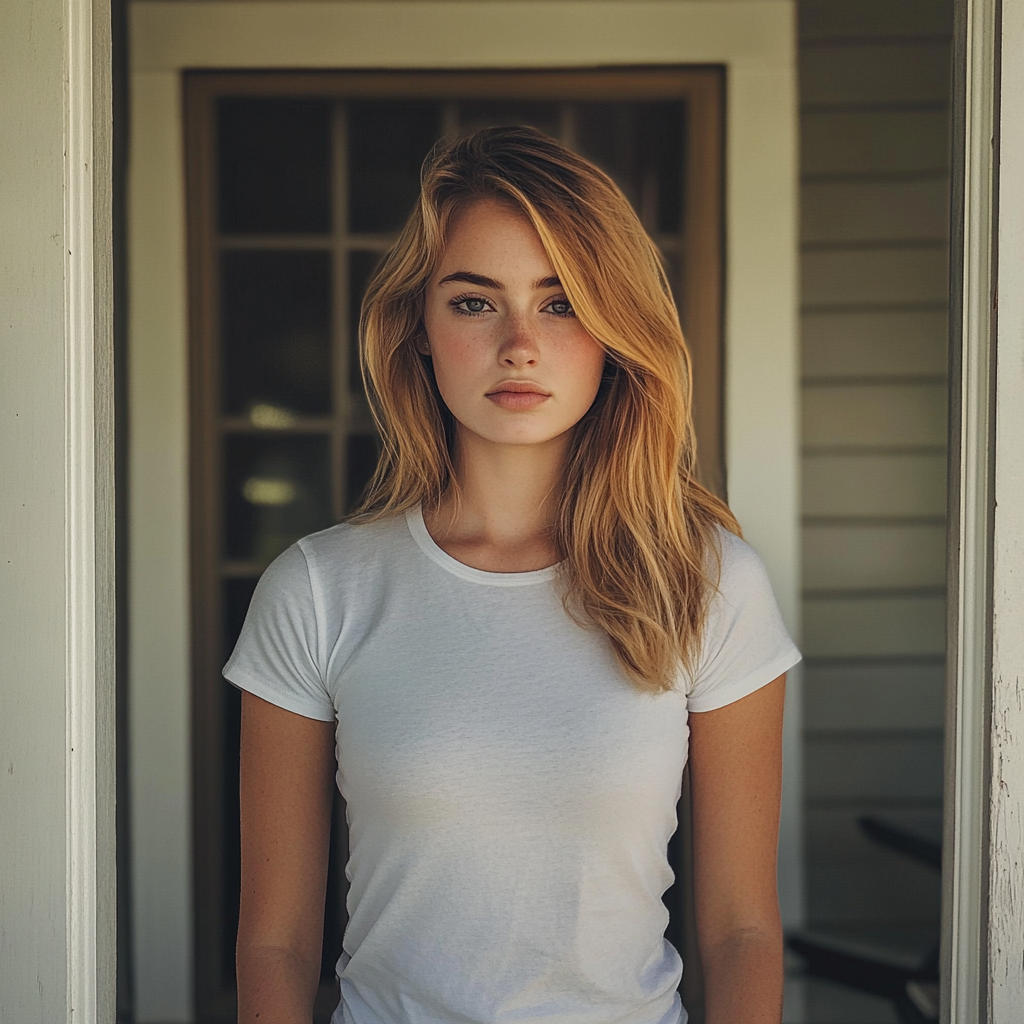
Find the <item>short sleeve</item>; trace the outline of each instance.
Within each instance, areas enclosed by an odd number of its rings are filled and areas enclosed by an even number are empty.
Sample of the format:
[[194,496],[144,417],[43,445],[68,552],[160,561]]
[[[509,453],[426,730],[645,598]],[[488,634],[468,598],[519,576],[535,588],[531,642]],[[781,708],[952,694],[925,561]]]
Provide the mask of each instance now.
[[308,564],[301,548],[297,543],[279,556],[265,571],[256,588],[235,648],[223,671],[224,676],[234,685],[289,711],[317,720],[332,721],[335,717],[334,705],[326,689],[319,664],[317,612]]
[[696,712],[709,711],[730,704],[767,684],[797,663],[801,656],[786,630],[764,566],[756,552],[740,538],[722,531],[721,540],[721,567],[718,591],[711,597],[698,670],[687,692],[688,710]]

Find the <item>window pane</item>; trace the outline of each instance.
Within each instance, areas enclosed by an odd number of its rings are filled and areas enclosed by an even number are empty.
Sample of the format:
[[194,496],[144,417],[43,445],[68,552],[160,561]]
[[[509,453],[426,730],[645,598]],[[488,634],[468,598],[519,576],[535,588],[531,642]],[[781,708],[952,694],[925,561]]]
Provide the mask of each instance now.
[[331,230],[330,195],[330,134],[331,104],[328,100],[243,98],[222,98],[218,104],[218,150],[220,230],[228,233],[327,232]]
[[268,563],[300,537],[331,525],[329,445],[327,436],[316,435],[266,436],[236,435],[225,437],[225,479],[224,548],[227,559]]
[[363,387],[359,362],[358,337],[358,328],[362,301],[369,279],[383,256],[381,252],[356,250],[349,253],[349,299],[350,303],[349,332],[350,345],[349,352],[349,391],[354,394],[363,394]]
[[650,233],[678,233],[682,227],[684,163],[685,105],[681,100],[652,102],[584,102],[576,105],[577,146],[580,153],[603,168],[624,191]]
[[[240,692],[218,678],[223,700],[222,735],[222,772],[223,818],[225,833],[222,886],[222,908],[224,931],[221,937],[222,948],[221,963],[224,972],[223,985],[233,985],[234,941],[237,930],[240,882],[239,839],[239,772]],[[223,629],[222,664],[228,659],[240,632],[257,580],[253,578],[227,579],[222,584],[223,611],[222,615]]]
[[661,250],[664,263],[664,268],[669,281],[675,303],[680,315],[685,332],[685,324],[683,302],[684,295],[683,290],[683,271],[681,254],[678,249],[674,250]]
[[222,778],[223,850],[221,888],[221,907],[223,930],[220,936],[221,983],[227,988],[234,985],[234,957],[239,915],[239,902],[241,882],[240,846],[239,753],[240,748],[241,696],[240,690],[218,678],[222,709],[221,768]]
[[551,102],[523,100],[479,100],[462,102],[459,106],[460,129],[466,131],[486,127],[509,125],[527,125],[538,129],[554,137],[559,137],[559,104]]
[[244,621],[254,591],[259,577],[228,578],[223,581],[223,646],[221,655],[222,661],[226,662],[233,650]]
[[284,425],[294,414],[325,415],[331,411],[330,367],[331,283],[331,255],[326,252],[255,251],[227,251],[222,256],[223,392],[224,411],[231,415],[247,415],[260,425]]
[[347,440],[347,470],[346,491],[348,498],[349,511],[358,505],[360,498],[376,467],[380,450],[380,443],[377,435],[350,435]]
[[349,104],[349,231],[355,233],[391,233],[402,227],[418,195],[421,164],[440,133],[440,105],[432,102],[392,101],[357,101]]

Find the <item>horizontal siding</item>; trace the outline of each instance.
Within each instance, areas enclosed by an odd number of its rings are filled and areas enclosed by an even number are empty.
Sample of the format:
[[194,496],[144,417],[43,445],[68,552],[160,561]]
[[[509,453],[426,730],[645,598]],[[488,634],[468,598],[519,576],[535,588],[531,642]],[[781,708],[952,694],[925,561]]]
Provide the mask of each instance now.
[[853,595],[846,597],[807,597],[804,602],[803,649],[805,656],[815,658],[903,657],[942,656],[945,651],[945,599],[940,595],[898,594],[887,595]]
[[801,233],[803,242],[811,244],[892,241],[930,241],[944,244],[948,236],[949,208],[948,183],[944,176],[914,180],[852,182],[840,181],[806,183],[801,191]]
[[916,661],[896,660],[888,662],[836,663],[809,661],[804,670],[806,697],[804,712],[805,727],[811,734],[851,730],[896,731],[921,728],[941,730],[944,719],[944,666],[940,658]]
[[859,455],[804,455],[802,470],[803,511],[805,518],[875,517],[884,521],[902,517],[944,517],[946,505],[946,455],[941,453],[932,455],[903,454]]
[[798,24],[801,44],[806,46],[816,40],[842,38],[846,41],[896,36],[949,35],[952,29],[951,4],[942,0],[800,0],[798,7]]
[[931,446],[940,448],[945,445],[948,396],[945,384],[885,384],[805,387],[803,391],[803,437],[805,448],[809,452],[817,448],[860,447],[904,449],[908,447]]
[[803,107],[825,104],[866,104],[928,102],[944,103],[948,101],[950,70],[949,44],[944,41],[899,42],[851,46],[846,42],[809,48],[803,53],[800,63],[800,100]]
[[805,309],[824,306],[946,304],[948,297],[947,275],[948,255],[945,244],[805,251],[801,262],[802,284],[802,304]]
[[804,176],[839,175],[858,175],[933,174],[944,173],[948,163],[949,114],[947,110],[898,109],[877,111],[858,110],[806,111],[801,119],[801,171]]
[[863,525],[824,525],[805,526],[803,532],[804,588],[809,591],[902,588],[942,588],[945,584],[945,525],[881,525],[868,523]]
[[811,734],[805,740],[805,779],[806,795],[809,801],[941,801],[942,757],[942,732],[922,731],[918,733],[869,733],[850,735],[831,734],[822,736]]
[[[856,828],[856,815],[870,810],[938,812],[941,806],[944,696],[946,446],[947,388],[949,56],[952,4],[946,0],[800,0],[800,36],[803,449],[802,510],[805,765],[808,912],[813,927],[887,935],[938,930],[939,874],[868,841]],[[823,1017],[812,1007],[815,1024],[874,1020],[868,1016]]]
[[838,312],[806,312],[802,318],[802,372],[805,379],[842,376],[945,375],[947,367],[947,314],[944,300],[938,308],[927,310],[844,311]]

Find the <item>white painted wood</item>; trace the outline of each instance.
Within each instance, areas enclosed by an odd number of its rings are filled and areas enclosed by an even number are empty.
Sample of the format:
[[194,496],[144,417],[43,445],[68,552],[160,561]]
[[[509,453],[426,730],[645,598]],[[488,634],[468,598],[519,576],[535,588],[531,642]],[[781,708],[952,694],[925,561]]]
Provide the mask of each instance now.
[[801,239],[804,244],[815,243],[922,241],[946,242],[948,235],[948,183],[944,176],[920,179],[858,182],[838,181],[805,183],[801,189]]
[[948,328],[946,307],[944,302],[933,310],[847,311],[805,313],[802,318],[802,371],[805,380],[823,377],[849,376],[924,375],[945,376],[947,369]]
[[[801,641],[798,458],[799,432],[798,382],[797,275],[796,98],[794,69],[792,8],[777,11],[787,41],[775,54],[780,62],[773,70],[738,60],[729,62],[728,80],[726,200],[727,230],[725,371],[726,457],[729,502],[743,526],[746,538],[763,556],[785,620],[799,645]],[[785,771],[780,829],[779,888],[783,923],[788,929],[801,925],[805,915],[802,815],[802,665],[788,673],[784,741]],[[766,495],[773,495],[774,507],[765,505]]]
[[805,589],[815,591],[899,588],[945,588],[945,523],[933,524],[873,524],[805,525],[802,534]]
[[903,36],[925,34],[947,35],[951,30],[949,6],[936,0],[899,0],[898,4],[890,0],[800,0],[800,39],[807,41],[819,39],[868,39],[883,36]]
[[807,657],[843,658],[941,655],[945,649],[945,600],[941,597],[845,597],[831,599],[811,598],[804,601],[805,653]]
[[947,104],[949,96],[950,58],[948,41],[924,38],[920,40],[899,39],[893,42],[879,42],[872,45],[850,45],[843,42],[805,48],[800,59],[800,105],[932,102]]
[[[183,67],[221,67],[228,50],[230,66],[252,68],[345,67],[433,68],[438,67],[560,67],[601,64],[724,62],[745,67],[779,67],[779,60],[792,53],[791,4],[785,0],[692,0],[665,3],[658,0],[632,0],[585,4],[575,0],[544,0],[543,15],[518,0],[503,0],[470,6],[451,0],[433,2],[354,0],[336,3],[305,0],[245,2],[243,16],[234,0],[174,0],[170,2],[132,4],[132,67],[139,71],[173,70]],[[448,30],[473,33],[473,45],[464,49],[454,46]]]
[[1006,0],[1002,3],[1001,76],[999,127],[998,318],[995,421],[995,507],[993,527],[991,752],[989,809],[989,876],[987,933],[989,1021],[993,1024],[1019,1022],[1024,1001],[1024,471],[1024,292],[1020,285],[1024,264],[1024,1]]
[[963,272],[951,280],[952,308],[959,313],[953,329],[957,339],[958,378],[951,380],[953,425],[958,443],[951,455],[953,470],[951,479],[950,622],[948,661],[943,883],[942,1021],[951,1024],[972,1024],[986,1018],[987,969],[984,955],[986,851],[983,840],[986,816],[986,766],[989,653],[990,538],[989,519],[993,498],[990,475],[991,397],[991,315],[994,280],[991,259],[993,239],[993,148],[996,102],[994,77],[998,0],[968,0],[962,8],[956,43],[962,55],[955,66],[955,87],[962,98],[954,163],[960,165],[963,181],[954,180],[960,220],[953,223],[954,264]]
[[934,446],[941,449],[946,442],[947,393],[945,385],[937,384],[849,385],[830,387],[805,387],[803,394],[803,435],[806,449],[811,452],[815,447],[860,446],[901,449],[910,446]]
[[944,721],[944,666],[939,658],[917,662],[900,660],[876,662],[812,663],[805,671],[805,725],[808,731],[820,733],[853,729],[883,731],[926,728],[940,731]]
[[67,722],[66,857],[68,1021],[98,1024],[114,1017],[116,998],[114,803],[116,780],[114,757],[113,431],[112,268],[111,58],[109,2],[65,4],[65,159],[64,212],[65,456],[66,718]]
[[130,311],[129,408],[130,544],[129,567],[130,646],[129,673],[133,945],[136,1020],[141,1024],[188,1024],[193,1014],[192,980],[190,702],[190,637],[188,610],[188,414],[184,168],[180,104],[181,84],[177,73],[133,74],[129,204]]
[[943,173],[948,163],[948,113],[944,111],[860,111],[806,112],[801,119],[801,170],[803,175],[842,174]]
[[[729,67],[728,111],[727,238],[727,454],[732,504],[766,561],[787,622],[796,637],[800,635],[796,302],[796,113],[793,6],[790,0],[694,0],[663,2],[606,0],[544,3],[541,21],[535,3],[299,2],[170,2],[131,5],[132,163],[130,178],[131,336],[131,684],[136,985],[139,1024],[187,1021],[190,979],[187,536],[185,515],[187,486],[186,304],[179,74],[183,68],[517,66],[723,62]],[[790,675],[780,888],[785,921],[796,925],[803,915],[800,747],[800,675]],[[473,46],[452,46],[471,31]]]
[[929,244],[925,247],[907,246],[804,251],[801,262],[802,278],[802,302],[805,307],[945,303],[947,296],[947,274],[948,257],[945,245]]
[[110,1021],[114,1013],[114,849],[111,817],[114,801],[112,464],[110,306],[111,236],[109,8],[104,3],[21,0],[0,5],[0,62],[4,79],[4,102],[0,107],[0,220],[3,236],[0,290],[0,469],[4,498],[0,505],[0,665],[5,710],[0,716],[0,821],[0,890],[4,897],[0,941],[0,1020],[28,1024]]
[[[941,772],[946,406],[947,163],[950,5],[940,0],[894,4],[860,0],[802,0],[801,17],[802,193],[803,550],[807,665],[805,692],[808,830],[808,904],[811,923],[896,925],[936,918],[938,879],[905,862],[892,869],[853,827],[858,810],[938,800]],[[843,828],[822,835],[822,816]],[[865,1020],[848,1009],[845,1016],[824,1019]]]
[[929,455],[884,454],[880,455],[804,455],[802,478],[803,510],[805,517],[934,517],[940,519],[945,517],[947,464],[945,453]]

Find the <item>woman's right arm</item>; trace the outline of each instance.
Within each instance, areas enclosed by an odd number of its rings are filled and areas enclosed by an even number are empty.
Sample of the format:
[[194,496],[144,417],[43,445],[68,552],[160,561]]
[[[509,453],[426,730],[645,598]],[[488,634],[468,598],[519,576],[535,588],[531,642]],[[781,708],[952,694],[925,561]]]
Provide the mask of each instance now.
[[241,842],[241,884],[238,938],[236,952],[239,1024],[311,1024],[320,971],[331,808],[334,783],[334,723],[314,720],[295,714],[243,691],[240,772]]

